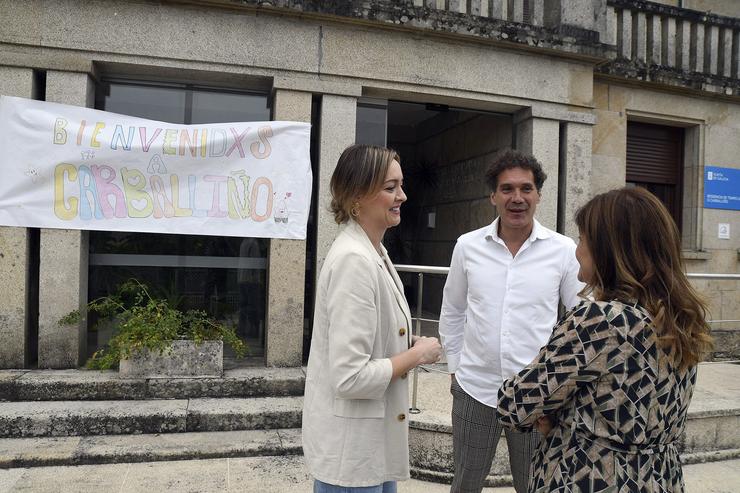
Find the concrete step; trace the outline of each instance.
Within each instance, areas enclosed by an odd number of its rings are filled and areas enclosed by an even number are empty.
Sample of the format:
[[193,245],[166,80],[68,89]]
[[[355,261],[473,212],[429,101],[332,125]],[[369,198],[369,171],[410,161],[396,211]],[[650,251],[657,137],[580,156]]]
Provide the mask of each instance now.
[[299,396],[303,394],[305,375],[301,368],[272,368],[257,367],[229,370],[225,371],[223,378],[167,378],[135,379],[119,378],[117,371],[69,370],[0,370],[0,401],[138,400],[153,399],[182,399],[208,397],[234,397]]
[[155,433],[171,433],[191,431],[216,431],[289,428],[300,427],[303,397],[213,398],[161,400],[0,402],[0,438],[47,437],[93,435],[109,435]]
[[[267,456],[259,457],[231,458],[89,465],[0,469],[0,491],[44,493],[73,492],[160,492],[175,493],[237,491],[241,493],[309,493],[313,491],[313,481],[301,456]],[[690,493],[728,493],[740,491],[740,460],[733,460],[684,466],[685,492]],[[398,493],[449,493],[449,485],[416,480],[412,480],[398,483]],[[514,493],[513,488],[503,487],[499,488],[484,488],[482,493]]]
[[[740,457],[740,365],[724,363],[703,363],[699,365],[698,380],[689,410],[685,433],[678,445],[683,461],[688,464],[731,459]],[[409,440],[410,444],[410,460],[414,477],[428,481],[451,482],[453,469],[453,450],[450,412],[452,401],[449,391],[450,377],[439,373],[427,373],[419,372],[419,397],[417,405],[421,413],[411,415]],[[505,437],[501,437],[487,483],[492,486],[511,484],[508,454]]]
[[177,460],[294,455],[302,453],[300,429],[275,429],[271,430],[249,430],[155,434],[14,438],[0,439],[0,468],[37,467],[91,464],[133,463]]
[[727,360],[740,360],[740,326],[736,327],[720,328],[712,327],[712,336],[714,340],[714,350],[712,354],[712,359],[716,361]]

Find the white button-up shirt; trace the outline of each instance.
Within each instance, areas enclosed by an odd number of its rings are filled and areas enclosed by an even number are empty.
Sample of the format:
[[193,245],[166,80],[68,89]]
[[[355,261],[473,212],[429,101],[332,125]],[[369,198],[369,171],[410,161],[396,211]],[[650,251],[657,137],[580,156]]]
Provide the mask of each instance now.
[[467,393],[480,402],[492,407],[496,406],[498,391],[504,380],[514,375],[531,362],[548,339],[557,320],[560,300],[569,310],[581,300],[577,293],[585,286],[576,279],[579,268],[575,255],[575,243],[569,238],[544,227],[535,220],[532,232],[514,257],[498,234],[498,218],[491,225],[462,235],[455,246],[444,290],[439,329],[442,343],[446,353],[449,371],[454,373],[459,384]]

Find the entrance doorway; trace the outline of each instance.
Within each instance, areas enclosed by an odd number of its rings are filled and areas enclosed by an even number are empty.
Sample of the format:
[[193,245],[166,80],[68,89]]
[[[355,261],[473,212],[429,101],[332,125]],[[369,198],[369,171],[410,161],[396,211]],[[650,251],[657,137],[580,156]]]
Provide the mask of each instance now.
[[[399,153],[404,174],[405,189],[408,199],[402,208],[402,221],[400,226],[387,231],[384,242],[393,263],[448,267],[456,240],[462,234],[489,224],[496,215],[489,199],[490,193],[483,178],[490,159],[501,149],[511,147],[514,138],[512,115],[449,107],[444,105],[372,100],[358,104],[356,143],[369,143],[388,146]],[[440,309],[445,276],[425,276],[423,298],[423,311],[437,316]],[[413,310],[417,297],[417,275],[408,273],[401,276],[405,286],[407,298]]]

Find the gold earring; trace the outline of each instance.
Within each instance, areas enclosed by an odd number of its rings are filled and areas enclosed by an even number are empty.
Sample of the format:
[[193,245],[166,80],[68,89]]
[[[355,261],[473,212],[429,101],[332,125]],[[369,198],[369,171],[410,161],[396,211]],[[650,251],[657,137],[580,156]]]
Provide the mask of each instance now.
[[350,212],[353,217],[358,217],[359,215],[359,210],[360,206],[359,202],[356,202],[352,204],[352,205]]

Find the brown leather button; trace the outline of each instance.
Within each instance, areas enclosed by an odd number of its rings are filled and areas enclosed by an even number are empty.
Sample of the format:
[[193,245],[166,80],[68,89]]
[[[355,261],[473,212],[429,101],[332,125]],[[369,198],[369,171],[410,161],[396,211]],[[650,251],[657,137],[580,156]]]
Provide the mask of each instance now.
[[398,420],[400,421],[404,421],[406,419],[406,415],[402,413],[398,415]]
[[401,329],[400,327],[399,334],[401,336],[405,336],[406,334],[406,329],[402,327]]

